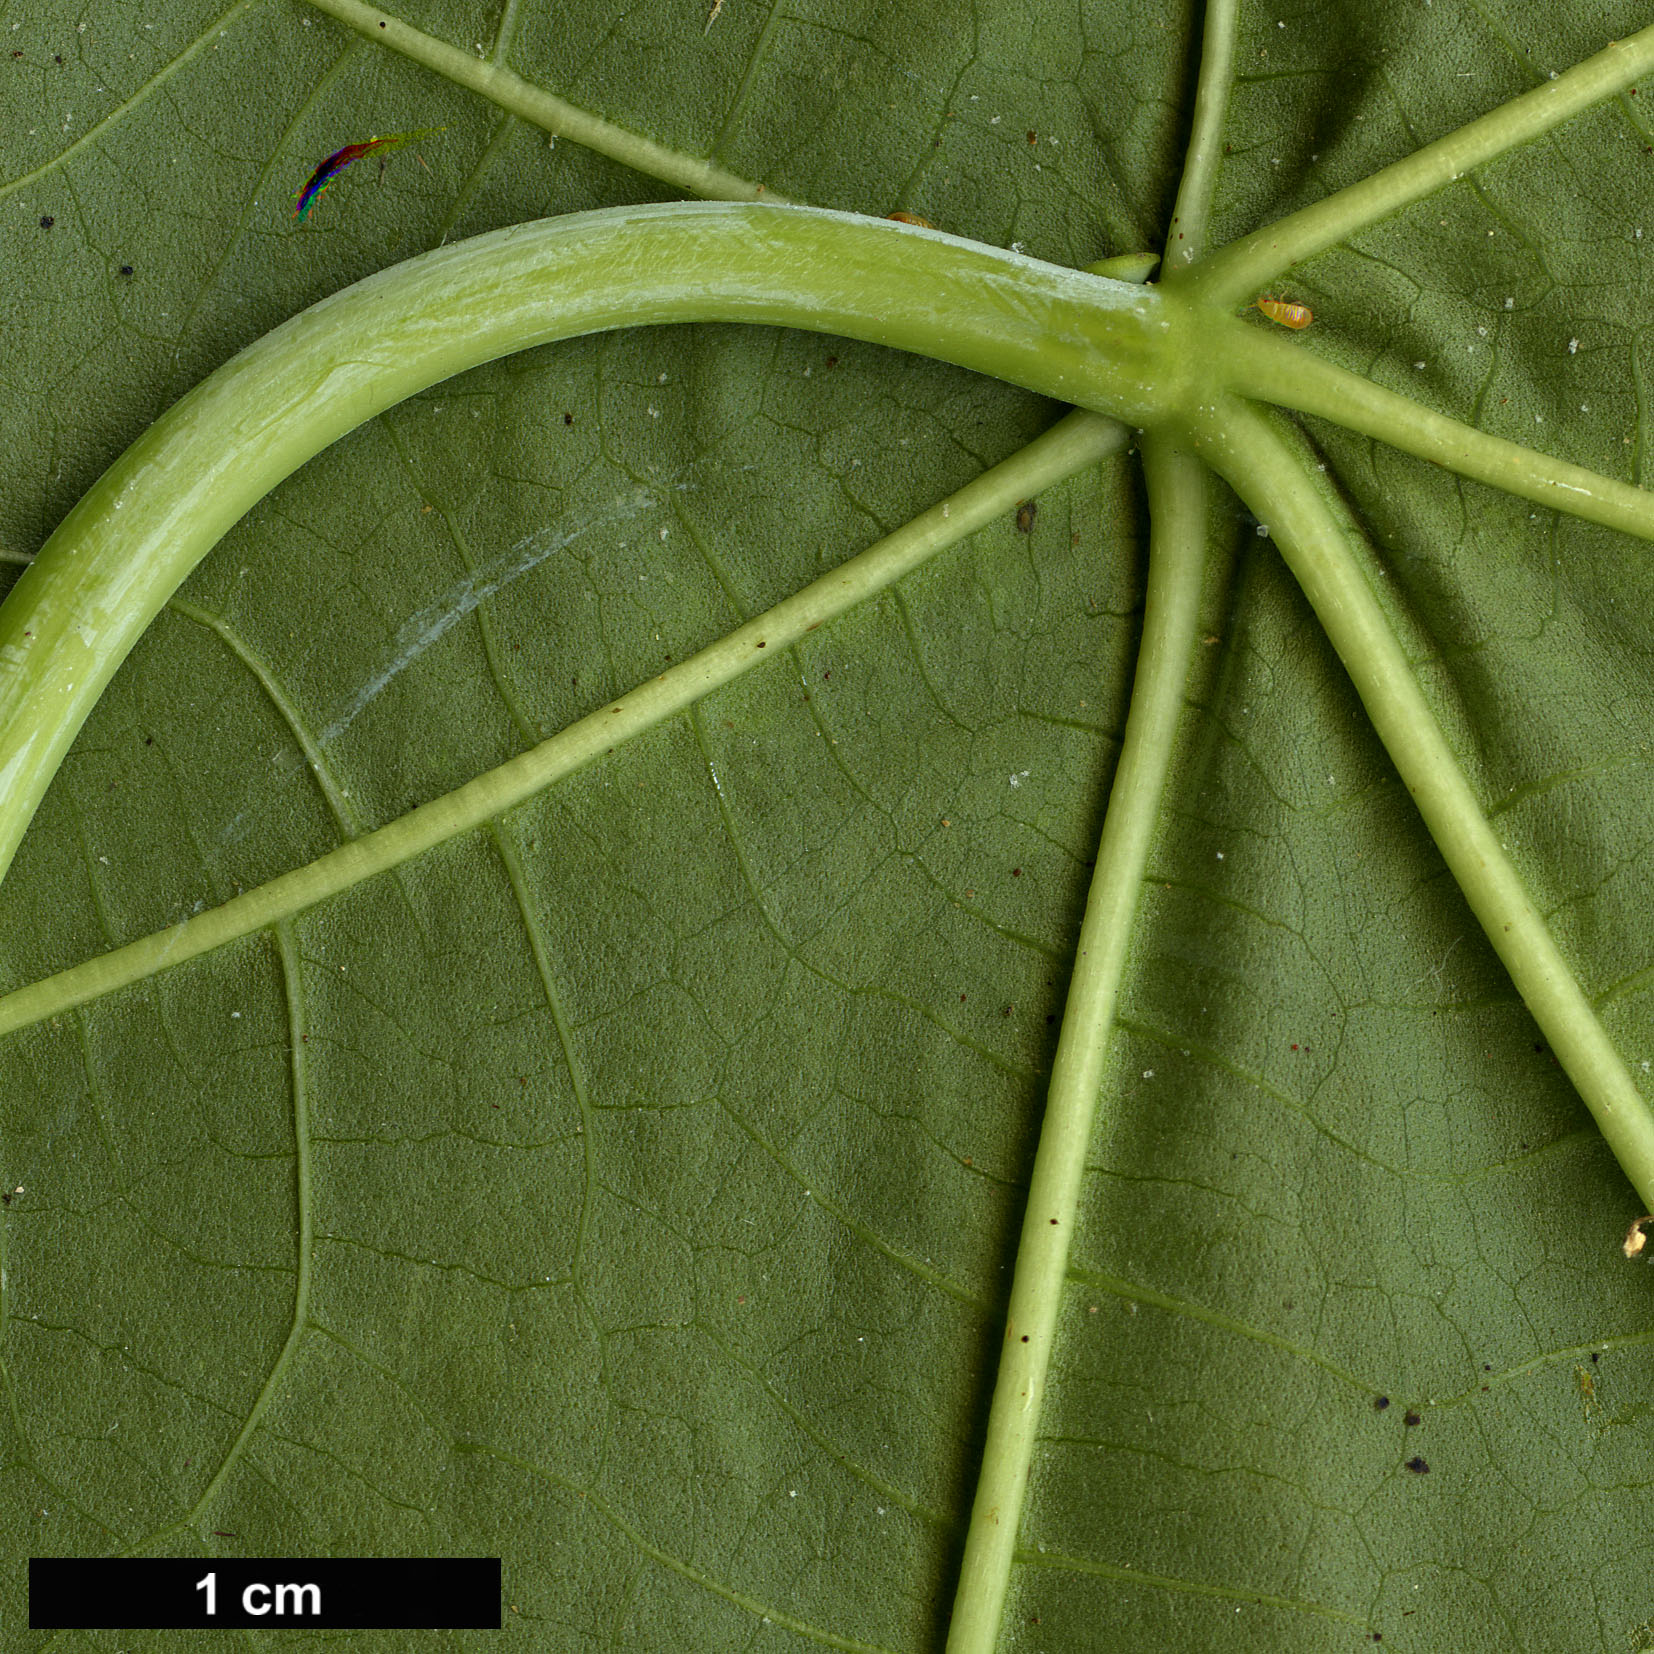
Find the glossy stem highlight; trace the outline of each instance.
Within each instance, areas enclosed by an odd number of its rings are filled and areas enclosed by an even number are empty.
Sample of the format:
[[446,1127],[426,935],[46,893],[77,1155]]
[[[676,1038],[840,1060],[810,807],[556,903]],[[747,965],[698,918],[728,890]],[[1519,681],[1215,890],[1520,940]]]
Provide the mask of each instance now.
[[153,424],[74,507],[0,607],[0,878],[47,785],[102,689],[160,607],[217,540],[256,500],[322,448],[394,403],[460,371],[541,342],[620,327],[718,319],[824,331],[923,353],[1143,424],[1185,373],[1177,342],[1187,337],[1155,292],[908,225],[806,208],[693,202],[611,209],[518,226],[411,259],[325,299],[239,353]]

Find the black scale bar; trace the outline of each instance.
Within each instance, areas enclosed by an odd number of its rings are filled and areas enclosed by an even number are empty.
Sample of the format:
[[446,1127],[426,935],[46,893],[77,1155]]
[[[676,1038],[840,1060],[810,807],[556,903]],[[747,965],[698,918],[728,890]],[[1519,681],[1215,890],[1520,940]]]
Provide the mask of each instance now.
[[499,1629],[501,1622],[501,1564],[498,1558],[391,1559],[334,1557],[245,1559],[33,1558],[29,1564],[30,1629],[78,1629]]

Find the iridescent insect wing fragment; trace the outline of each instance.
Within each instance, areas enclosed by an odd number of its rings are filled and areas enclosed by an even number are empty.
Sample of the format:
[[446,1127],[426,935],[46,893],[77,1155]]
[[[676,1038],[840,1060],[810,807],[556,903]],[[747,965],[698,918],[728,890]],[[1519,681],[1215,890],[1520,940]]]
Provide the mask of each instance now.
[[444,131],[447,127],[437,127],[373,137],[368,140],[344,146],[323,159],[294,198],[293,216],[302,222],[315,202],[341,172],[353,162],[373,153],[382,153],[416,140]]
[[293,216],[302,222],[315,202],[345,167],[368,152],[372,145],[371,141],[348,145],[334,152],[319,162],[308,180],[294,198]]

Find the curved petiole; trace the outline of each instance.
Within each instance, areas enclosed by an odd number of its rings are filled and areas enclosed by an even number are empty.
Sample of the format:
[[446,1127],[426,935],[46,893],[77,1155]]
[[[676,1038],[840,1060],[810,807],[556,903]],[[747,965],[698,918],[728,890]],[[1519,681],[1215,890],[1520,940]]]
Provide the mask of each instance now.
[[927,230],[849,214],[755,204],[685,202],[575,214],[482,236],[407,261],[325,299],[243,350],[154,423],[74,506],[0,607],[0,877],[48,784],[107,681],[180,582],[246,509],[311,456],[383,409],[455,373],[532,345],[607,329],[686,321],[738,321],[808,328],[927,354],[1143,425],[1181,395],[1189,369],[1188,325],[1174,326],[1158,293]]

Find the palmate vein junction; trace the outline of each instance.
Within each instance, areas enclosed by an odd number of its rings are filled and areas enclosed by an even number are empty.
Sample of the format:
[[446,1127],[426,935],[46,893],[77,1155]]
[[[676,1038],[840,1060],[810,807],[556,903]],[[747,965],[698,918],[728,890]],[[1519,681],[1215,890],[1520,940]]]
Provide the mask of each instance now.
[[[1144,649],[1030,1190],[1002,1368],[950,1646],[958,1654],[992,1648],[999,1631],[1086,1155],[1119,978],[1192,651],[1212,472],[1224,479],[1267,527],[1305,590],[1464,894],[1645,1203],[1654,1207],[1654,1119],[1486,819],[1362,570],[1356,530],[1263,403],[1316,414],[1582,519],[1654,539],[1654,501],[1637,489],[1495,439],[1332,368],[1232,314],[1265,281],[1622,89],[1654,64],[1654,30],[1647,30],[1395,166],[1232,246],[1179,263],[1155,289],[1052,266],[919,227],[768,204],[628,208],[502,232],[412,261],[324,301],[234,359],[156,425],[65,520],[0,611],[0,866],[5,865],[90,707],[152,615],[240,513],[317,449],[428,383],[525,345],[619,327],[686,320],[740,320],[838,333],[934,355],[1077,404],[1082,411],[875,547],[696,654],[473,782],[216,909],[0,998],[0,1034],[40,1021],[259,930],[274,931],[290,982],[297,970],[287,919],[468,831],[500,830],[501,815],[787,649],[1024,499],[1142,437],[1154,535]],[[745,182],[623,141],[490,63],[472,71],[400,22],[352,0],[315,0],[324,11],[524,115],[713,194],[742,195]],[[483,569],[401,627],[386,658],[321,730],[319,745],[340,737],[404,668],[450,628],[565,542],[538,541]],[[309,1264],[309,1215],[302,1207],[300,1309],[279,1362],[235,1446],[239,1452],[301,1334]],[[1204,202],[1180,198],[1180,223],[1204,225]],[[1209,192],[1210,155],[1197,144],[1190,168]],[[235,460],[202,465],[234,430]],[[212,506],[190,492],[196,474],[212,475]]]

